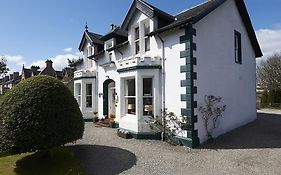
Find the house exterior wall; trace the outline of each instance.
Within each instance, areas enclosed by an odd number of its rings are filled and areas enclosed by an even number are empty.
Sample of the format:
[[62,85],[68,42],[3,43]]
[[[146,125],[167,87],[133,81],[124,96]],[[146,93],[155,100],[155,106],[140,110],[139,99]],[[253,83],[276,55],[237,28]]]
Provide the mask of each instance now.
[[[165,83],[165,97],[166,107],[168,112],[173,112],[176,116],[180,116],[181,114],[181,108],[183,108],[184,104],[180,99],[180,95],[184,93],[184,92],[180,85],[180,81],[184,78],[182,74],[180,72],[180,65],[184,65],[184,59],[180,59],[180,51],[184,50],[184,45],[180,43],[180,36],[184,35],[184,33],[183,29],[179,30],[180,29],[168,33],[165,35],[161,35],[164,41],[165,53],[165,70],[166,74]],[[159,43],[159,50],[161,50],[161,43]]]
[[[143,116],[143,99],[142,94],[143,78],[153,78],[153,109],[154,115],[161,116],[161,104],[160,69],[144,69],[128,70],[120,72],[118,70],[124,69],[135,66],[156,65],[160,66],[160,52],[155,37],[150,37],[150,51],[145,52],[144,47],[144,39],[140,37],[140,53],[135,55],[135,28],[139,27],[140,31],[140,35],[144,35],[144,30],[142,26],[144,23],[148,23],[152,32],[156,24],[154,24],[155,20],[148,17],[139,11],[137,11],[130,23],[128,30],[128,45],[119,49],[123,55],[116,51],[105,52],[98,60],[98,92],[100,95],[103,91],[103,83],[108,79],[112,79],[115,83],[116,91],[118,100],[116,102],[116,117],[115,121],[119,123],[119,127],[130,131],[134,133],[147,133],[152,132],[147,123],[149,116]],[[135,98],[137,99],[136,104],[136,114],[134,115],[126,113],[124,95],[125,97],[125,80],[135,78],[136,95]],[[105,117],[103,115],[103,98],[99,96],[98,103],[99,118]],[[105,42],[105,46],[109,43],[115,43],[112,39]],[[114,62],[116,64],[110,64],[110,61]],[[111,61],[109,58],[109,54],[111,54]]]
[[[193,26],[196,30],[196,36],[194,37],[194,41],[197,45],[197,50],[194,55],[197,59],[197,65],[193,67],[196,73],[197,71],[197,79],[195,82],[195,86],[197,86],[197,94],[194,96],[199,106],[204,103],[204,99],[205,95],[211,95],[223,97],[221,104],[227,105],[226,110],[219,122],[220,122],[219,126],[213,133],[215,137],[256,119],[256,94],[255,90],[256,84],[256,65],[255,54],[250,42],[247,32],[233,0],[227,1],[200,21]],[[242,45],[242,64],[235,63],[234,48],[234,30],[235,30],[241,33]],[[207,140],[204,124],[200,113],[197,109],[196,111],[198,118],[198,123],[195,125],[198,130],[198,134],[201,143]]]

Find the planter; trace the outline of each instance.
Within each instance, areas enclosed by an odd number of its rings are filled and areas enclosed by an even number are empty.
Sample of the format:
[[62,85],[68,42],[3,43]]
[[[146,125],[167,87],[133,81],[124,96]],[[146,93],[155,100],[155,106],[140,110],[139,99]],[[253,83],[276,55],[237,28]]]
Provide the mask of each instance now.
[[109,122],[110,127],[112,128],[116,128],[116,123],[114,122]]
[[94,117],[93,119],[93,123],[95,123],[99,121],[99,118],[98,117]]
[[122,130],[119,129],[117,132],[117,134],[119,137],[127,139],[132,138],[132,136],[129,132]]

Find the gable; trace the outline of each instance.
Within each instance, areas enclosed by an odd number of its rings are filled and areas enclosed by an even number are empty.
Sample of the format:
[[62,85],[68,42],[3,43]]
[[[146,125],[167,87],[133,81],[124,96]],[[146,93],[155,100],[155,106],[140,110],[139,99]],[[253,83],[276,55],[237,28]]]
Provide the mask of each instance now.
[[[180,28],[185,26],[189,24],[195,24],[222,5],[223,3],[227,1],[228,0],[209,0],[211,1],[206,1],[206,2],[187,10],[175,16],[176,20],[168,25],[165,26],[154,31],[149,34],[150,36],[168,31],[174,28]],[[262,52],[255,34],[246,6],[243,0],[234,0],[238,10],[241,18],[246,29],[250,40],[252,45],[255,52],[255,57],[259,57],[263,56]]]
[[99,45],[103,45],[103,41],[102,41],[99,39],[103,36],[95,33],[90,32],[89,33],[87,29],[83,34],[81,41],[79,45],[79,51],[83,51],[83,49],[86,43],[90,43],[91,45],[95,44]]
[[174,17],[163,11],[141,0],[134,0],[123,22],[121,26],[121,27],[123,30],[127,30],[130,23],[135,14],[136,10],[138,10],[144,14],[149,18],[151,19],[156,16],[158,17],[158,20],[161,20],[161,23],[167,23],[167,24],[173,21],[174,21]]

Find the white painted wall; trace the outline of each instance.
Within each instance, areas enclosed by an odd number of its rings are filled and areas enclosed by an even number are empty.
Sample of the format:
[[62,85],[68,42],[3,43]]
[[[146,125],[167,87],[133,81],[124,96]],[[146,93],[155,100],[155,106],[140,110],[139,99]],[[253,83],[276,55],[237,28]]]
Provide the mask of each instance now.
[[[198,106],[204,103],[204,96],[209,95],[222,96],[222,104],[228,105],[220,122],[219,128],[214,131],[214,135],[216,136],[220,135],[240,126],[256,119],[256,94],[255,90],[256,82],[256,63],[254,51],[252,47],[245,28],[237,9],[234,0],[228,0],[222,5],[199,22],[194,25],[197,33],[196,37],[194,37],[194,41],[197,45],[197,52],[194,53],[197,58],[197,66],[194,66],[195,70],[197,73],[197,81],[195,81],[195,85],[197,85],[198,93],[195,98],[198,102]],[[242,46],[242,64],[235,63],[234,52],[234,30],[241,32]],[[200,113],[196,111],[198,118],[198,123],[195,125],[199,133],[200,143],[207,140],[206,133]]]
[[[185,48],[184,44],[180,44],[180,36],[182,36],[185,34],[183,30],[175,30],[172,32],[170,32],[165,35],[162,36],[163,40],[164,40],[165,50],[165,55],[166,61],[165,65],[166,73],[166,81],[165,85],[166,89],[166,107],[168,112],[173,112],[176,116],[180,116],[181,114],[181,108],[185,108],[185,102],[181,102],[180,97],[181,94],[185,94],[185,89],[180,87],[180,81],[185,79],[185,74],[181,74],[180,71],[180,66],[185,64],[185,59],[181,59],[180,56],[180,51],[183,51]],[[158,41],[159,48],[161,51],[161,45],[160,41]]]

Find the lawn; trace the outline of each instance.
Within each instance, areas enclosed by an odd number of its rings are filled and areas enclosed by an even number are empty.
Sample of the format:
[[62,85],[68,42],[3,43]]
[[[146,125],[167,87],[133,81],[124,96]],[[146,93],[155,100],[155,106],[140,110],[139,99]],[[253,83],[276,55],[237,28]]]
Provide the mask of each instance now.
[[14,175],[18,174],[23,175],[73,175],[81,174],[79,175],[85,174],[81,167],[75,159],[73,155],[68,149],[64,147],[59,147],[61,148],[56,148],[51,150],[51,155],[47,156],[41,152],[33,153],[29,153],[14,155],[9,155],[4,153],[0,153],[0,174],[7,175]]

